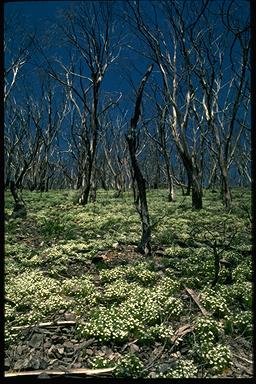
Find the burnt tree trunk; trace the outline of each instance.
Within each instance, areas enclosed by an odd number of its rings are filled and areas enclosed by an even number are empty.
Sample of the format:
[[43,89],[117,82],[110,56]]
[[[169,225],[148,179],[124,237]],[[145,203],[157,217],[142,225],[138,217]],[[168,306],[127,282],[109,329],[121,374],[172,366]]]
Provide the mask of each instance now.
[[192,208],[198,210],[202,209],[203,206],[202,201],[202,187],[200,182],[198,179],[198,177],[193,175],[192,194]]
[[192,209],[198,210],[202,209],[203,205],[202,200],[203,192],[202,194],[201,173],[196,164],[191,157],[188,157],[186,153],[182,152],[181,153],[181,157],[183,161],[185,169],[186,169],[188,177],[188,187],[189,191],[191,187],[192,191]]
[[187,175],[187,180],[188,184],[187,185],[186,192],[184,192],[184,196],[190,196],[191,193],[192,179],[190,172],[188,170]]
[[[93,97],[91,110],[90,123],[90,131],[91,135],[90,136],[86,124],[86,120],[83,121],[85,132],[84,141],[87,151],[88,160],[87,165],[88,169],[87,173],[86,184],[82,191],[79,201],[80,205],[87,205],[89,201],[89,197],[90,193],[94,180],[93,181],[94,171],[93,173],[95,162],[96,150],[98,139],[98,131],[99,127],[98,112],[99,90],[101,80],[98,80],[96,74],[93,74]],[[96,200],[96,192],[94,196]]]
[[10,217],[15,219],[18,218],[26,218],[27,214],[27,211],[24,203],[22,199],[19,195],[17,189],[16,183],[12,180],[10,182],[10,190],[14,200],[14,206],[13,211]]
[[137,95],[135,106],[134,114],[131,120],[130,129],[129,133],[126,138],[128,145],[130,155],[134,178],[137,190],[135,202],[138,211],[140,216],[142,227],[142,234],[140,242],[138,246],[138,251],[143,254],[147,255],[151,255],[151,228],[147,202],[146,189],[146,183],[141,171],[136,157],[137,141],[137,136],[136,129],[137,125],[140,115],[140,108],[144,86],[153,69],[153,65],[150,65],[147,70],[140,84]]
[[228,174],[227,169],[224,164],[223,166],[222,164],[221,175],[221,191],[223,203],[228,210],[231,208],[231,204],[232,200],[230,187],[228,179]]
[[166,166],[167,179],[168,185],[169,194],[168,195],[168,201],[170,202],[174,202],[176,201],[176,197],[175,194],[173,181],[170,168],[170,161],[167,153],[164,150],[164,153],[163,153]]

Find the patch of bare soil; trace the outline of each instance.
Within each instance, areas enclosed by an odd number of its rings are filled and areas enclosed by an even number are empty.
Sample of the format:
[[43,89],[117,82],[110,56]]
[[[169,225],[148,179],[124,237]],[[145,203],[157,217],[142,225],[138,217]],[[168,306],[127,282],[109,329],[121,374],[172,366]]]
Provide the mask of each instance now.
[[100,251],[96,253],[92,260],[94,264],[101,262],[105,264],[111,268],[120,265],[134,264],[135,262],[145,261],[145,257],[138,252],[136,246],[132,245],[126,245],[118,243],[113,243],[113,249]]

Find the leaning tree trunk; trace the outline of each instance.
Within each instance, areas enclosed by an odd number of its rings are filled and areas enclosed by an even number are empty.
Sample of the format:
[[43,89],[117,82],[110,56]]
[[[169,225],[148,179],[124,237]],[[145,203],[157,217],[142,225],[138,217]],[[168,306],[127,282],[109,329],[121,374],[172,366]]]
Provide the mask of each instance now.
[[136,127],[140,116],[140,108],[144,86],[153,68],[153,65],[150,65],[147,70],[141,82],[137,95],[135,106],[134,115],[131,121],[130,130],[128,135],[126,135],[133,171],[134,177],[134,181],[136,182],[137,192],[137,197],[135,201],[140,216],[142,227],[142,234],[140,242],[138,249],[142,254],[149,255],[151,254],[151,228],[148,208],[146,192],[146,183],[141,171],[136,157],[137,139]]

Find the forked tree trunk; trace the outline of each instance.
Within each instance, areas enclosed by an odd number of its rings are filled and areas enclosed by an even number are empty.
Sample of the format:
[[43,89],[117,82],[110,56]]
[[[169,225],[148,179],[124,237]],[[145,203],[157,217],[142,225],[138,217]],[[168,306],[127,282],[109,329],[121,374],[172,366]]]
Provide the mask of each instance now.
[[138,249],[142,254],[149,255],[151,254],[151,228],[148,207],[147,203],[146,188],[146,183],[141,171],[136,157],[137,139],[136,127],[140,116],[140,108],[144,86],[153,68],[153,65],[150,65],[147,70],[140,84],[137,95],[135,106],[134,115],[131,121],[130,130],[128,135],[126,135],[133,171],[135,184],[136,182],[135,188],[137,188],[137,197],[135,200],[136,206],[140,216],[142,227],[142,234],[140,242]]
[[[87,171],[85,188],[82,188],[82,192],[79,201],[80,205],[87,205],[89,200],[90,191],[94,181],[93,179],[94,175],[95,160],[96,154],[96,150],[98,139],[98,133],[99,123],[97,114],[99,97],[99,89],[101,80],[97,79],[94,73],[93,80],[93,97],[91,111],[90,121],[90,125],[92,137],[90,141],[88,137],[88,132],[86,133],[84,141],[86,146],[87,153],[88,159],[87,165],[88,169]],[[96,197],[96,191],[94,191],[92,198]],[[86,121],[83,122],[86,131]]]
[[86,205],[88,204],[90,189],[90,182],[88,185],[88,182],[86,186],[83,190],[79,199],[79,203],[82,205]]

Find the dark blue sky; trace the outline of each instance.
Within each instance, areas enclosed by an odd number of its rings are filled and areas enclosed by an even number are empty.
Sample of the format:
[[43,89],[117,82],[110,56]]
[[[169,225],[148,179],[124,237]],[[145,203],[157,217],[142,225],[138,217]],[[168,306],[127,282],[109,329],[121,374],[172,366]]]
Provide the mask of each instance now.
[[[7,23],[15,12],[19,17],[20,28],[26,32],[35,30],[39,40],[45,50],[47,56],[56,55],[61,56],[68,61],[66,50],[60,47],[61,43],[59,36],[57,34],[51,41],[52,46],[50,49],[44,35],[49,34],[55,23],[59,18],[59,11],[62,9],[76,6],[77,1],[18,1],[14,2],[7,2],[4,6],[4,16]],[[116,96],[120,92],[122,92],[121,106],[132,108],[134,100],[134,91],[129,84],[128,77],[131,77],[136,89],[138,85],[141,77],[150,61],[150,59],[145,58],[126,48],[127,43],[133,45],[136,49],[140,50],[140,43],[134,39],[126,26],[124,29],[124,45],[120,56],[120,60],[110,67],[105,76],[102,86],[103,90],[107,92],[116,92]],[[32,64],[28,64],[26,69],[24,65],[23,71],[27,71],[29,85],[37,87],[37,73]],[[235,0],[238,6],[237,10],[239,17],[243,18],[247,14],[249,14],[249,3],[245,0]],[[145,5],[149,16],[154,20],[154,15],[150,6],[151,1],[142,1],[144,7]],[[224,2],[221,0],[211,0],[211,9],[213,10]],[[159,79],[159,72],[155,66],[152,77]],[[119,6],[120,11],[124,5],[125,1],[115,1]],[[20,37],[18,32],[17,36],[13,36],[18,47]],[[44,61],[38,58],[32,58],[37,64]],[[163,29],[166,28],[161,19],[157,19]],[[118,28],[123,28],[123,24],[122,20],[118,20],[119,24]],[[196,0],[191,0],[191,2],[196,2]],[[33,72],[35,76],[33,79]],[[170,45],[169,49],[172,49]]]
[[8,17],[13,11],[18,12],[21,14],[25,23],[31,23],[39,27],[39,23],[44,23],[48,21],[54,21],[60,8],[69,7],[75,1],[15,1],[13,2],[8,2],[4,3],[5,17]]
[[[60,15],[59,11],[71,7],[75,7],[77,1],[17,1],[4,3],[4,18],[7,23],[11,20],[13,14],[18,15],[19,24],[18,31],[14,31],[13,36],[14,45],[18,49],[22,31],[29,32],[36,31],[37,37],[45,51],[45,54],[49,57],[56,55],[62,57],[64,61],[68,61],[67,51],[61,45],[61,40],[59,35],[55,34],[51,41],[47,41],[47,36],[51,35],[51,31],[56,21],[60,20]],[[105,76],[102,86],[102,90],[111,94],[116,97],[122,92],[122,98],[120,104],[120,109],[124,111],[128,108],[127,123],[128,125],[133,112],[135,98],[134,91],[128,79],[131,78],[134,85],[137,89],[141,77],[151,60],[140,55],[126,47],[129,44],[141,52],[141,47],[140,43],[125,26],[122,19],[118,17],[117,30],[123,29],[124,34],[124,38],[122,50],[119,61],[110,67]],[[34,94],[39,93],[38,72],[37,65],[43,64],[43,59],[37,54],[32,53],[32,59],[30,63],[25,65],[22,71],[26,74],[25,81],[29,88],[34,89]],[[238,20],[241,20],[249,15],[249,2],[245,0],[234,0]],[[151,3],[158,3],[151,1],[143,1],[142,6],[147,12],[147,16],[154,21],[154,13],[152,10]],[[215,21],[214,13],[224,0],[211,0],[210,5],[212,13],[212,21]],[[153,116],[152,108],[149,99],[144,98],[145,109],[144,116],[149,117]],[[163,84],[158,72],[156,65],[150,79],[158,79],[158,84]],[[167,37],[169,32],[162,18],[157,20]],[[120,15],[124,6],[126,1],[114,1],[118,4]],[[24,92],[21,87],[20,93],[16,98],[23,97]],[[225,66],[229,65],[229,58],[227,53]],[[65,91],[59,86],[60,92],[64,95]],[[171,44],[168,47],[171,53],[172,48]],[[8,61],[8,54],[4,57]],[[230,73],[226,72],[227,79]],[[191,4],[197,0],[191,0]],[[180,95],[181,99],[185,96]]]
[[[19,22],[24,31],[36,31],[39,40],[49,32],[53,26],[55,22],[59,20],[60,12],[63,9],[76,6],[77,1],[17,1],[13,2],[8,2],[4,4],[4,16],[6,21],[10,20],[13,14],[18,14]],[[145,70],[149,61],[138,59],[136,53],[130,51],[123,47],[122,50],[122,60],[110,67],[105,76],[102,85],[103,90],[114,92],[122,92],[122,101],[129,104],[129,99],[132,98],[133,92],[130,88],[126,75],[124,76],[124,72],[127,72],[127,67],[131,70],[130,59],[133,65],[136,65],[136,70],[132,72],[132,77],[136,84],[140,81],[141,75]],[[61,49],[59,45],[58,36],[56,36],[56,40],[53,44],[55,48],[51,49],[47,48],[48,55],[58,55],[64,57],[64,60],[68,60],[65,50]],[[126,39],[126,43],[131,43],[129,36]],[[19,36],[15,37],[17,44],[19,44]],[[27,66],[27,71],[31,71],[31,67]]]

